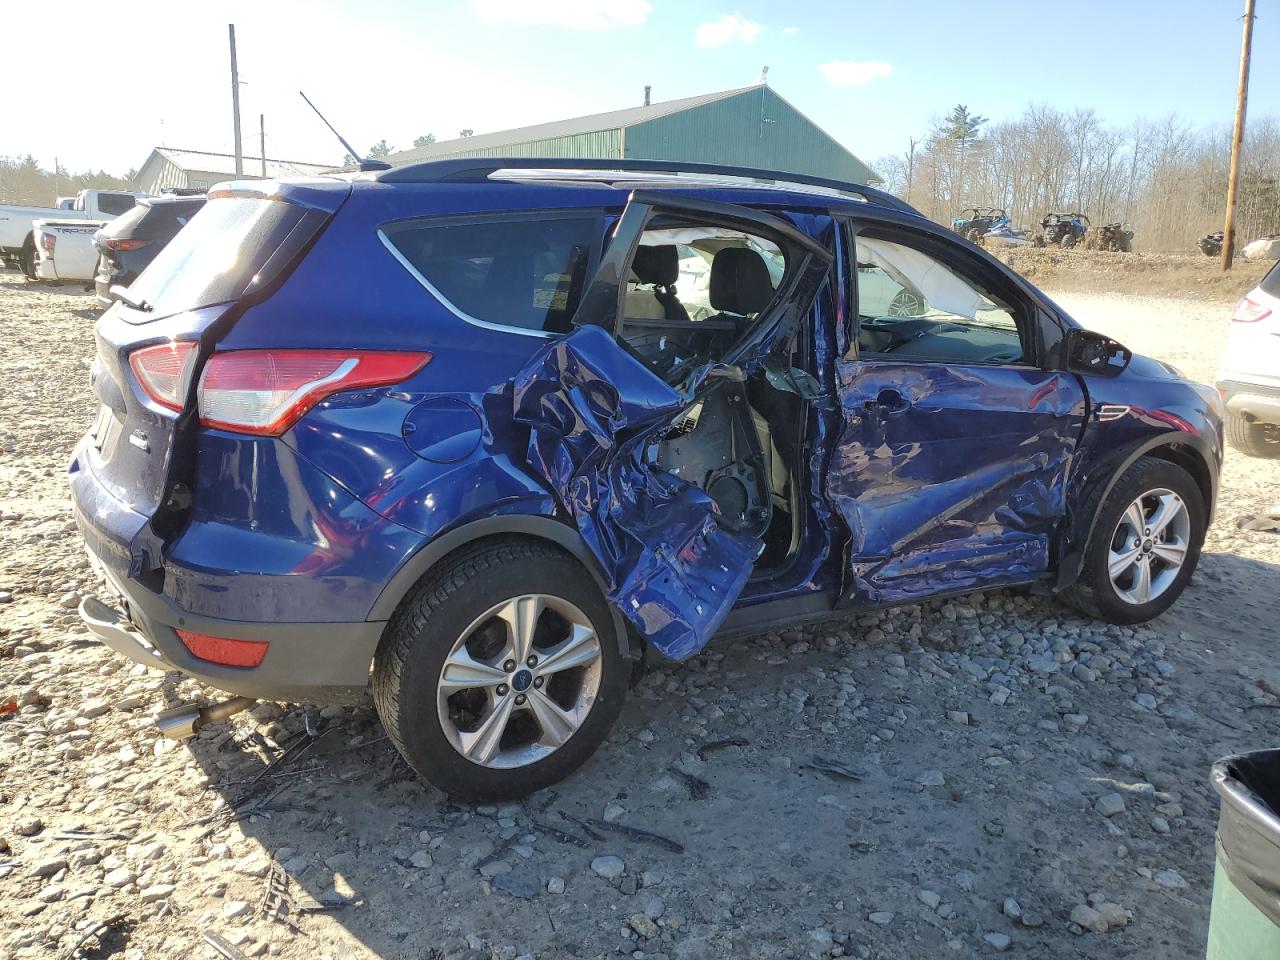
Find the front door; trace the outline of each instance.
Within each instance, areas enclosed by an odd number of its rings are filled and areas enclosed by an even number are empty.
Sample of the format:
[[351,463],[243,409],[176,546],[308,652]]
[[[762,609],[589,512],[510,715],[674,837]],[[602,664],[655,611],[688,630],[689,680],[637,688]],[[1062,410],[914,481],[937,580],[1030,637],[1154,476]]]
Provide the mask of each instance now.
[[[748,378],[767,370],[776,377],[775,356],[807,313],[828,271],[831,253],[782,220],[741,207],[638,192],[633,194],[575,317],[573,331],[540,351],[514,380],[515,418],[530,427],[529,464],[540,474],[597,559],[606,578],[608,597],[652,645],[666,656],[683,660],[700,650],[729,612],[760,554],[769,519],[770,490],[755,428],[733,411]],[[723,422],[723,463],[698,453],[683,457],[667,439]]]
[[850,530],[843,602],[887,604],[986,586],[1034,580],[1048,569],[1053,544],[1064,516],[1067,472],[1083,424],[1084,394],[1074,375],[1041,366],[1037,306],[998,270],[953,242],[924,231],[849,223],[843,235],[849,247],[857,319],[849,352],[835,364],[844,424],[829,469],[826,491]]

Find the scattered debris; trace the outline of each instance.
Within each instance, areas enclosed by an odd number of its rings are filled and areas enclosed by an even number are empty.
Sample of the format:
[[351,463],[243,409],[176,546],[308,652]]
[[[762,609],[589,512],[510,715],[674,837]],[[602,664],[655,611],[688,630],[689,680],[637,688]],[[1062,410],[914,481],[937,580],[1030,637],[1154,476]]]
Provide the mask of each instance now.
[[732,747],[744,747],[750,745],[750,741],[743,737],[733,737],[711,741],[700,746],[697,750],[697,754],[700,759],[705,760],[707,755],[714,752]]
[[219,954],[227,960],[247,960],[244,954],[220,935],[210,930],[204,930],[201,935],[202,939]]
[[101,946],[101,939],[103,935],[111,931],[122,927],[127,924],[126,914],[118,914],[93,924],[86,929],[80,938],[66,955],[66,960],[76,960],[83,955],[81,952],[83,947],[93,938],[98,938]]
[[841,779],[855,782],[859,782],[863,779],[861,772],[844,763],[820,757],[815,755],[800,763],[799,767],[817,771],[835,779]]
[[707,781],[686,772],[673,765],[667,769],[684,784],[689,793],[690,798],[694,800],[703,800],[711,793],[711,786]]
[[658,846],[673,853],[680,854],[685,853],[685,848],[679,843],[666,837],[637,828],[618,823],[611,823],[601,820],[594,819],[583,821],[575,818],[575,822],[590,833],[592,827],[621,835],[637,842],[646,843]]
[[279,863],[273,859],[266,877],[264,892],[258,908],[258,914],[288,927],[297,933],[303,933],[300,926],[290,915],[295,909],[289,889],[289,878]]

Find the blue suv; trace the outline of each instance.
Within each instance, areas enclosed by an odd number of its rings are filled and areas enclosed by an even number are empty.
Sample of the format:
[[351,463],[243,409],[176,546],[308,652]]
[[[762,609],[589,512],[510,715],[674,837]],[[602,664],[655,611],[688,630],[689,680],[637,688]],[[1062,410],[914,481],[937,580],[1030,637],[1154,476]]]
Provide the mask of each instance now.
[[655,162],[480,158],[322,178],[224,184],[99,322],[92,379],[101,412],[73,455],[69,477],[80,532],[119,605],[86,599],[80,614],[97,638],[138,661],[193,676],[237,699],[166,715],[185,732],[258,699],[351,704],[371,695],[392,741],[420,775],[460,798],[514,798],[563,779],[606,737],[645,653],[685,660],[719,634],[755,632],[865,609],[1017,584],[1062,597],[1090,616],[1121,624],[1149,620],[1175,602],[1194,570],[1214,501],[1223,448],[1218,395],[1076,323],[1043,294],[977,247],[886,194],[858,185],[736,168]]

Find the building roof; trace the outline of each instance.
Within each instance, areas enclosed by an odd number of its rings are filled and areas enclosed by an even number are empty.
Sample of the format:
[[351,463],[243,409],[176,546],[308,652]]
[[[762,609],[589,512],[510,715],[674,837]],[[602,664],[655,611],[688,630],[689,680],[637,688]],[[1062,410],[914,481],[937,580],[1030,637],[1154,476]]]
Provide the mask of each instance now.
[[[154,152],[184,170],[207,172],[232,177],[236,176],[234,155],[169,147],[156,147]],[[268,178],[278,178],[316,175],[334,170],[337,165],[330,163],[312,163],[266,158],[266,172]],[[261,158],[247,154],[243,156],[243,175],[250,177],[261,176]]]
[[429,160],[442,155],[483,150],[488,148],[529,141],[544,140],[627,127],[732,97],[750,90],[759,89],[759,84],[733,89],[595,114],[434,143],[391,154],[387,159],[395,166]]

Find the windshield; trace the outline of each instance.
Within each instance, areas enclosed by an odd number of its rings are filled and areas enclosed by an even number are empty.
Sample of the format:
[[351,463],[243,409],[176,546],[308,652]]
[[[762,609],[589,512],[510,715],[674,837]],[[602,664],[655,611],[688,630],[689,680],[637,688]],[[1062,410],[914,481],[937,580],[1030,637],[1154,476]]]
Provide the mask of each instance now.
[[145,316],[132,318],[134,322],[143,322],[182,311],[238,299],[306,211],[290,203],[261,198],[229,197],[208,202],[164,248],[129,288],[130,299],[138,303],[146,302],[152,308]]

